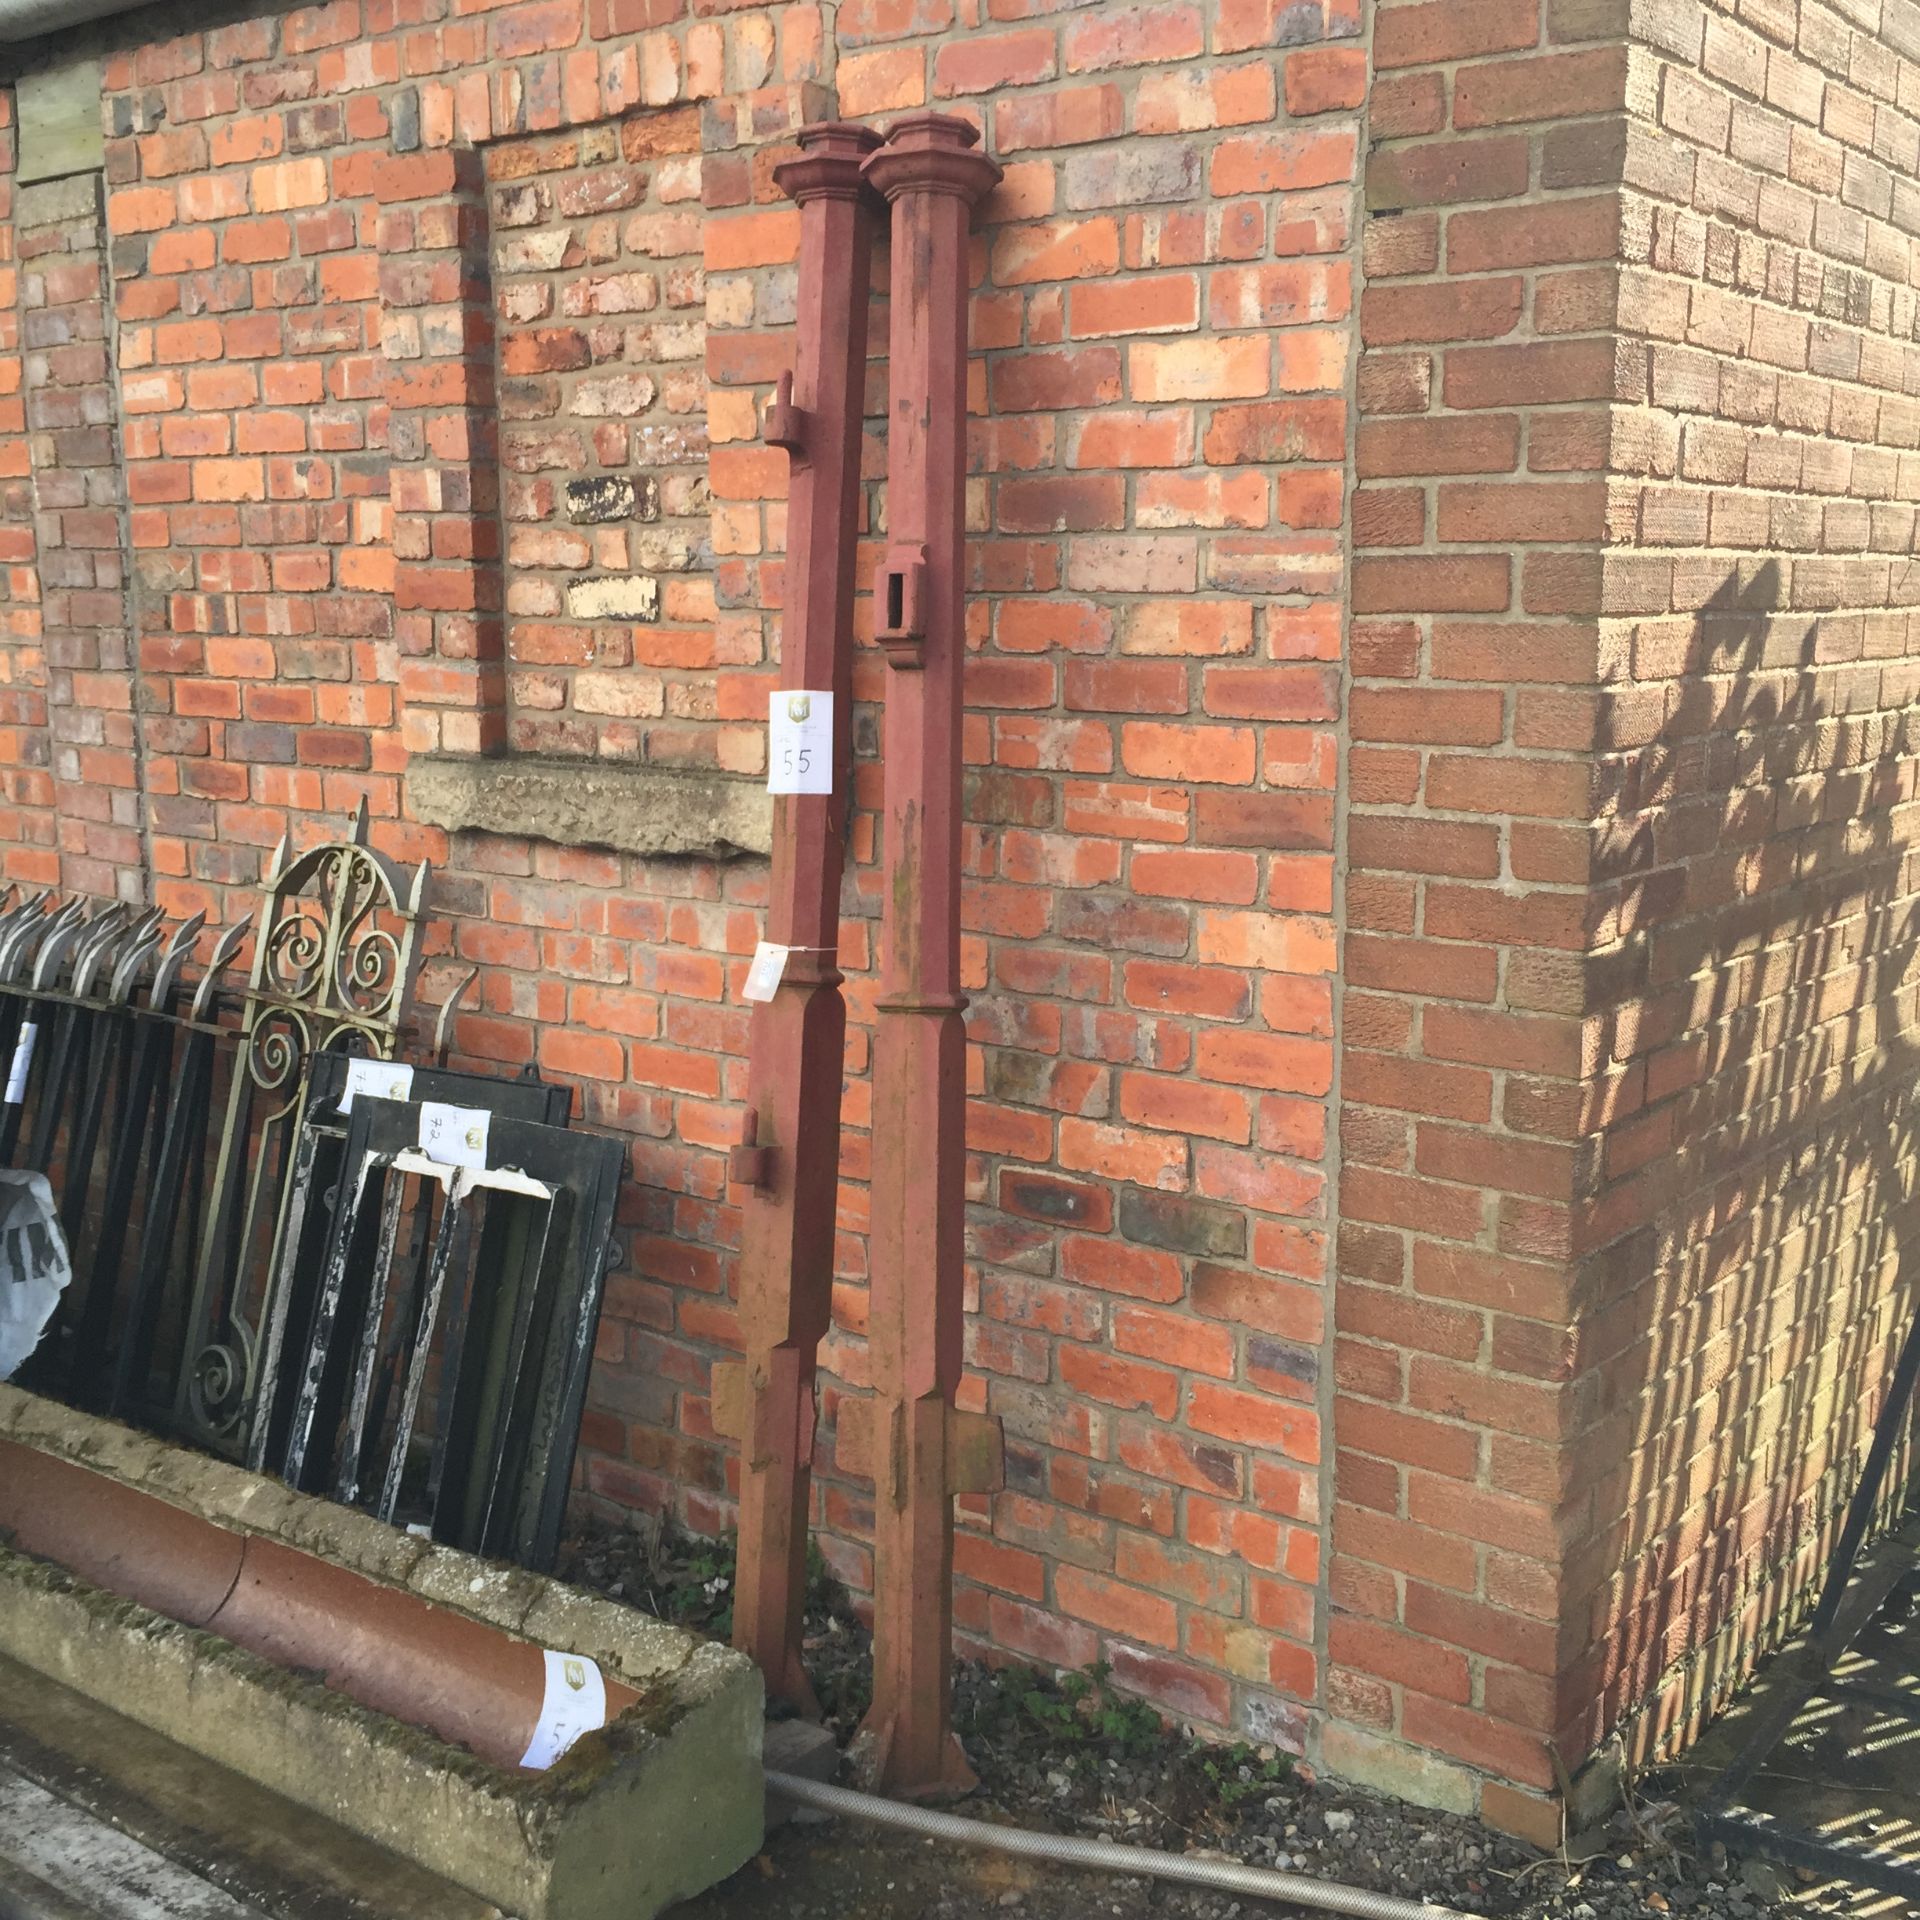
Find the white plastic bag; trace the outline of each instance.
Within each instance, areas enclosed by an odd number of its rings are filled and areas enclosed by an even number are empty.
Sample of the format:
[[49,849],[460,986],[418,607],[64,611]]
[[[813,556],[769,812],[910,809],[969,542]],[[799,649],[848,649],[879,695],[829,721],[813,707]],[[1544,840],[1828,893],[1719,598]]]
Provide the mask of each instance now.
[[70,1256],[47,1179],[39,1173],[0,1170],[0,1382],[9,1379],[37,1346],[70,1279]]

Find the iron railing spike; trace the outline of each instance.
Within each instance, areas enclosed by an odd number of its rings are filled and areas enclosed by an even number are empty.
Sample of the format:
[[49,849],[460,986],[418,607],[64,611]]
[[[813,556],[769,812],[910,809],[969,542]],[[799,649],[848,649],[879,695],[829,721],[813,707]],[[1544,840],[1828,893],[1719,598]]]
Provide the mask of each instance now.
[[453,1019],[468,992],[479,977],[480,968],[474,967],[461,977],[450,990],[437,1012],[434,1033],[434,1057],[439,1064],[444,1065],[449,1051]]
[[121,956],[110,981],[107,998],[110,1004],[121,1007],[129,1004],[140,973],[160,952],[162,943],[158,931],[150,931],[144,937],[134,940]]
[[149,1006],[165,1012],[187,960],[193,950],[208,915],[202,909],[180,924],[167,944],[155,972],[149,996]]
[[103,966],[110,967],[122,945],[133,933],[124,907],[117,907],[96,917],[78,944],[73,965],[72,990],[76,998],[88,999]]
[[360,797],[355,812],[349,837],[350,843],[364,848],[369,845],[370,816],[367,794],[363,792]]
[[19,959],[30,940],[32,927],[39,916],[35,913],[23,910],[14,922],[0,932],[0,984],[15,980]]
[[79,940],[85,924],[80,913],[67,913],[62,915],[48,930],[35,952],[32,979],[33,990],[37,994],[53,990],[63,964]]
[[196,1024],[205,1021],[209,1014],[220,977],[243,943],[250,928],[249,920],[243,918],[225,931],[216,946],[194,995],[190,1017]]
[[37,945],[62,920],[65,910],[52,904],[54,897],[49,889],[38,897],[31,911],[25,912],[16,926],[9,930],[4,946],[0,948],[0,981],[18,981],[25,970]]
[[26,926],[42,914],[49,896],[47,890],[43,889],[29,896],[23,893],[12,908],[0,917],[0,947],[16,938]]

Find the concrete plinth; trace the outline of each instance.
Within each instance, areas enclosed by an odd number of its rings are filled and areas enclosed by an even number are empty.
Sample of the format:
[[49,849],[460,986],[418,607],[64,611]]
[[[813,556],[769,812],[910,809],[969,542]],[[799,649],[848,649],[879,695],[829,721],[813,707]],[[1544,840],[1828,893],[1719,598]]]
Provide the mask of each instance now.
[[221,1640],[90,1585],[61,1568],[0,1546],[0,1651],[123,1715],[417,1862],[523,1920],[644,1920],[733,1872],[762,1840],[762,1683],[744,1656],[554,1582],[406,1537],[348,1511],[114,1425],[0,1387],[0,1431],[236,1530],[265,1533],[557,1650],[588,1654],[641,1698],[601,1733],[586,1735],[546,1773],[507,1771]]

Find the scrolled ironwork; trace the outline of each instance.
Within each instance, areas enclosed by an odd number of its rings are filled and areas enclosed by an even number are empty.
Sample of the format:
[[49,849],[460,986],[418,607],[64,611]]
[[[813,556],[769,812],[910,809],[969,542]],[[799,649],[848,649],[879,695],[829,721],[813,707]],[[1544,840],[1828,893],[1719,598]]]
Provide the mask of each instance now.
[[186,1373],[186,1394],[196,1425],[208,1436],[229,1440],[240,1433],[246,1410],[246,1385],[250,1374],[253,1340],[244,1336],[233,1343],[210,1344],[195,1355]]
[[309,1000],[321,979],[329,947],[328,932],[324,919],[302,908],[286,915],[266,936],[262,983],[271,991],[297,1001]]
[[[291,856],[284,840],[272,855],[255,924],[252,967],[242,998],[238,1049],[191,1298],[187,1350],[193,1357],[180,1382],[175,1417],[189,1434],[223,1452],[243,1451],[258,1392],[259,1329],[272,1316],[284,1209],[284,1173],[313,1058],[327,1049],[391,1059],[407,1016],[418,965],[427,867],[407,872],[371,846],[364,802],[347,836]],[[254,1302],[261,1274],[268,1276],[264,1296]]]
[[311,1032],[306,1018],[296,1009],[269,1005],[259,1019],[246,1028],[241,1059],[255,1087],[266,1094],[295,1094],[304,1080],[311,1051]]

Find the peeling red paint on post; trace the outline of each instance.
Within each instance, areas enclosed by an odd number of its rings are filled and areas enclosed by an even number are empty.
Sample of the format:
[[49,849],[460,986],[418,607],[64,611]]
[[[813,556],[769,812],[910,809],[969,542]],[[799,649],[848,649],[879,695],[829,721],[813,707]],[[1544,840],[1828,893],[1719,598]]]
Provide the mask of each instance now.
[[893,207],[887,551],[876,584],[876,634],[888,657],[883,738],[885,895],[881,994],[874,1046],[873,1268],[869,1338],[875,1392],[869,1434],[875,1487],[874,1701],[866,1725],[873,1774],[888,1791],[914,1793],[971,1784],[972,1777],[951,1730],[954,1404],[963,1364],[966,1001],[960,978],[961,797],[968,238],[973,208],[1002,176],[965,120],[927,113],[897,123],[865,171]]
[[860,160],[881,143],[877,132],[849,125],[818,125],[801,132],[801,157],[776,168],[775,180],[801,208],[796,369],[769,413],[767,439],[788,444],[794,467],[789,503],[788,601],[781,651],[781,690],[826,689],[833,694],[833,791],[777,798],[766,938],[790,950],[773,999],[755,1007],[750,1037],[748,1180],[742,1184],[741,1330],[746,1352],[741,1412],[740,1552],[734,1640],[761,1666],[771,1694],[807,1711],[816,1705],[800,1659],[818,1344],[830,1328],[846,1015],[836,957],[844,844],[851,795],[852,617],[873,214]]

